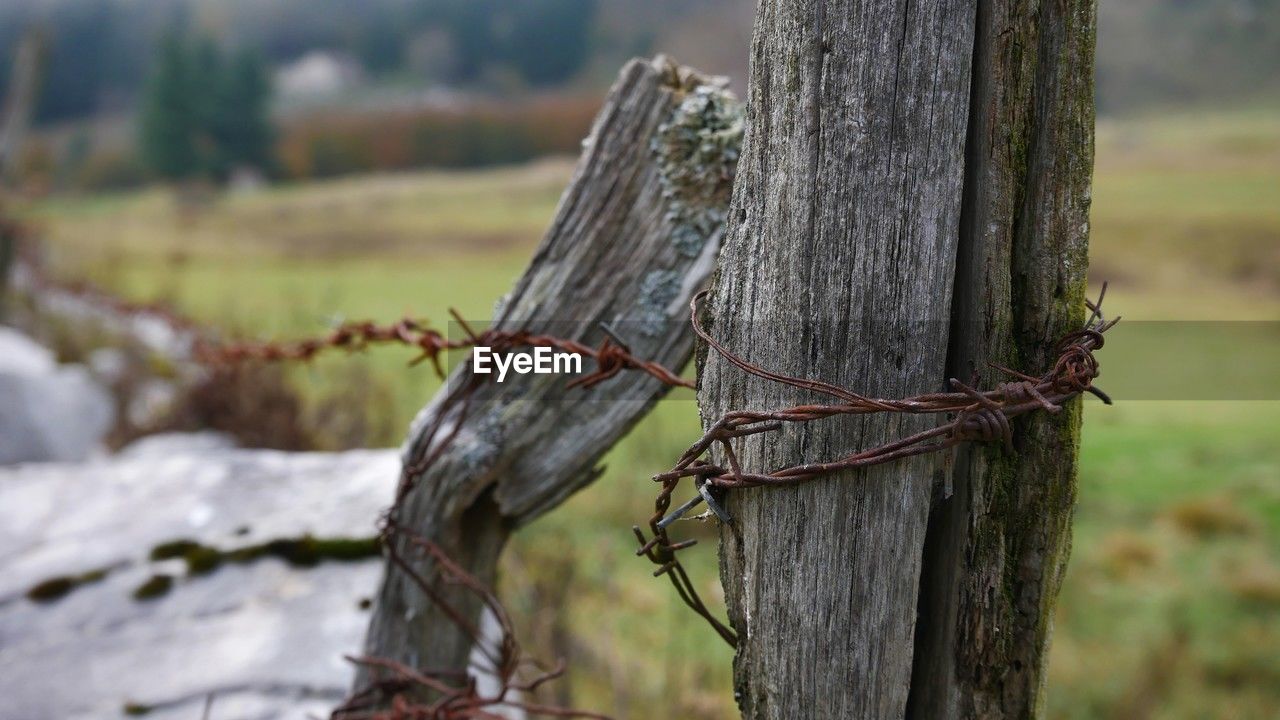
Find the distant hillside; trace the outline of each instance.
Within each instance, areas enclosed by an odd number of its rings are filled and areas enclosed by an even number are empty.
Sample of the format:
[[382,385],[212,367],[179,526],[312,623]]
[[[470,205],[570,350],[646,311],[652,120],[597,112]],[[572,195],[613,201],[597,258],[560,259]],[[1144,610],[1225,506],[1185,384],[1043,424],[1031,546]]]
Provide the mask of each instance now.
[[[156,40],[167,28],[192,27],[211,33],[227,45],[255,45],[275,65],[288,64],[318,49],[348,57],[367,84],[508,94],[549,88],[591,90],[608,83],[625,57],[664,51],[705,70],[732,75],[740,83],[745,73],[754,0],[27,0],[12,2],[0,2],[0,91],[7,82],[9,62],[19,36],[32,25],[43,27],[50,42],[49,65],[38,119],[46,123],[130,109],[149,70]],[[1103,112],[1116,112],[1156,104],[1178,104],[1280,94],[1280,0],[1101,0],[1098,62],[1099,100]]]
[[1099,106],[1104,111],[1122,111],[1152,105],[1176,105],[1280,96],[1280,0],[1100,0],[1097,71]]

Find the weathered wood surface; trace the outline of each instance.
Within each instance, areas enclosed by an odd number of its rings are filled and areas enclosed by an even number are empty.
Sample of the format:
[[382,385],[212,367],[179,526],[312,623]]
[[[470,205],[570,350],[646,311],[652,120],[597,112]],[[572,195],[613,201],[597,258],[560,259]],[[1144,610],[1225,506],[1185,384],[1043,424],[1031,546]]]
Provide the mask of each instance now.
[[43,36],[39,31],[31,30],[24,35],[13,57],[7,93],[0,117],[0,319],[4,319],[9,280],[17,251],[19,227],[7,217],[4,205],[3,186],[9,181],[20,158],[37,99],[42,56]]
[[[942,388],[946,377],[979,374],[987,387],[1002,379],[984,366],[987,359],[1039,373],[1051,359],[1054,340],[1082,322],[1093,123],[1092,88],[1094,6],[1083,0],[1028,5],[1004,0],[762,0],[758,6],[743,158],[708,316],[713,334],[730,347],[773,370],[831,381],[872,395],[899,396]],[[987,446],[960,453],[950,467],[939,457],[918,459],[791,488],[733,491],[726,500],[735,521],[722,529],[721,569],[732,622],[740,635],[735,677],[740,707],[747,718],[1034,717],[1041,699],[1050,615],[1066,559],[1078,440],[1079,401],[1064,414],[1017,422],[1013,455]],[[741,443],[742,463],[761,470],[841,455],[907,434],[936,420],[892,417],[821,422]],[[710,356],[699,382],[704,421],[730,409],[771,407],[821,399],[746,376]]]
[[[813,377],[879,396],[901,396],[941,389],[947,355],[949,306],[960,217],[975,0],[760,0],[753,43],[744,149],[708,319],[712,334],[747,359],[788,374]],[[740,637],[734,669],[739,703],[746,718],[901,718],[908,698],[919,569],[933,483],[943,471],[943,458],[927,456],[792,487],[733,491],[727,497],[733,524],[722,529],[721,570],[732,622]],[[744,465],[761,470],[847,454],[928,427],[928,417],[838,418],[743,442],[739,456]],[[730,409],[760,409],[825,399],[752,378],[709,356],[700,379],[700,400],[707,422]]]
[[[661,58],[653,62],[632,61],[622,72],[596,121],[570,185],[562,197],[555,220],[526,272],[495,314],[496,327],[544,332],[596,344],[604,337],[597,324],[607,321],[628,340],[635,355],[679,368],[692,354],[692,335],[685,320],[688,302],[714,266],[740,133],[737,106],[715,83]],[[598,476],[597,461],[668,389],[657,381],[637,374],[626,374],[589,390],[567,389],[564,375],[528,375],[485,386],[476,395],[454,443],[417,483],[397,517],[400,524],[436,543],[482,581],[492,582],[499,553],[511,531],[552,508]],[[390,565],[377,597],[365,653],[422,667],[463,668],[472,645],[466,634],[431,606],[403,573]],[[416,420],[404,449],[406,459],[419,455],[423,428],[442,412],[441,394]],[[462,594],[446,595],[473,617],[479,609]],[[450,384],[463,382],[469,370],[464,362],[451,377]]]
[[[1093,0],[1030,4],[998,0],[979,0],[964,213],[956,283],[949,375],[967,378],[977,373],[986,388],[1006,379],[986,365],[986,360],[1038,373],[1054,360],[1053,341],[1083,324],[1094,122],[1093,61],[1096,19]],[[1056,600],[1070,547],[1070,523],[1074,506],[1081,404],[1076,399],[1058,416],[1035,414],[1014,425],[1015,453],[996,446],[966,448],[956,459],[953,496],[938,506],[930,525],[919,616],[928,622],[920,630],[910,716],[916,718],[1019,718],[1036,716],[1043,701],[1046,653]]]

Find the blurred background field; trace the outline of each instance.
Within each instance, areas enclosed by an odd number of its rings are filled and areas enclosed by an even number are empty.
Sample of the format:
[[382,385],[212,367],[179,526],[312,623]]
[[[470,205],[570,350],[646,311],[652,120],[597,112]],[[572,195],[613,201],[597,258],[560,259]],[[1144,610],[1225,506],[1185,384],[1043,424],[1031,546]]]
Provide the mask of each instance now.
[[[519,55],[477,61],[469,70],[465,42],[454,38],[450,62],[414,69],[412,58],[443,52],[422,39],[399,40],[399,61],[379,60],[373,40],[410,3],[380,2],[353,11],[360,20],[356,40],[318,27],[298,30],[338,39],[286,51],[275,36],[251,37],[280,66],[320,50],[357,64],[363,78],[321,97],[276,98],[277,151],[281,160],[270,185],[232,188],[193,203],[175,201],[175,194],[132,165],[127,104],[95,96],[101,104],[83,112],[45,110],[45,125],[37,125],[21,198],[10,205],[20,219],[37,229],[52,268],[62,278],[86,279],[135,300],[161,300],[230,335],[274,338],[322,333],[337,320],[390,320],[406,315],[445,323],[454,306],[466,317],[483,319],[525,266],[567,180],[602,80],[607,80],[628,53],[668,50],[686,62],[742,76],[751,2],[550,3],[567,13],[589,11],[587,27],[562,17],[561,32],[587,34],[577,56],[537,76],[521,77]],[[1046,712],[1050,718],[1270,718],[1280,716],[1280,402],[1089,402],[1086,412],[1074,549],[1056,618]],[[1100,109],[1092,212],[1091,282],[1110,281],[1108,307],[1130,320],[1280,320],[1280,2],[1103,2],[1100,22]],[[647,478],[667,466],[698,431],[689,392],[677,392],[610,454],[607,474],[593,486],[532,527],[522,529],[504,561],[502,593],[535,655],[567,658],[570,680],[558,689],[575,706],[614,709],[619,715],[721,718],[735,715],[729,686],[731,653],[634,557],[630,526],[646,517],[654,490]],[[427,368],[406,368],[407,354],[391,349],[288,370],[288,381],[310,412],[315,446],[393,445],[439,384]],[[252,3],[192,2],[193,24],[236,38],[250,23]],[[486,151],[484,140],[459,140],[457,114],[487,117],[498,135],[532,117],[524,131],[534,141]],[[87,180],[84,171],[57,173],[67,151],[87,141],[98,164],[119,162],[105,188]],[[719,598],[715,554],[709,545],[691,554],[691,568],[709,597]],[[316,418],[335,402],[360,405],[362,423],[327,424]],[[405,148],[370,150],[384,108]],[[416,132],[420,148],[478,143],[466,156],[413,151]],[[721,43],[696,43],[697,28],[725,28]],[[1107,357],[1127,352],[1118,342],[1102,350],[1104,388]],[[296,2],[266,3],[286,17]]]

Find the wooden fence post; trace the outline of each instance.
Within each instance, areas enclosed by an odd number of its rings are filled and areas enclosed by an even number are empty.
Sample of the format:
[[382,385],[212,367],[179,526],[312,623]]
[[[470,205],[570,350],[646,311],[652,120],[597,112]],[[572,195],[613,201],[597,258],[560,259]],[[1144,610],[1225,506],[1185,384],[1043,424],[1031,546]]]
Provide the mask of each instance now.
[[[949,374],[968,379],[976,369],[991,387],[987,358],[1039,374],[1063,330],[1078,327],[1082,317],[1092,132],[1093,5],[1082,0],[1026,5],[1004,0],[763,0],[758,4],[743,155],[707,319],[712,335],[748,360],[778,372],[817,378],[874,396],[897,397],[942,389]],[[1078,400],[1067,413],[1015,422],[1015,452],[982,447],[957,458],[955,479],[944,456],[924,456],[794,486],[729,491],[727,505],[734,522],[722,527],[721,569],[731,620],[739,635],[735,674],[738,702],[746,718],[872,718],[1032,716],[1039,697],[1048,622],[1067,543],[1079,422]],[[760,471],[849,454],[933,425],[938,418],[892,414],[787,426],[782,433],[741,439],[740,464]],[[820,398],[743,374],[716,355],[703,360],[699,397],[705,423],[732,409],[766,409]]]
[[[719,82],[660,58],[652,62],[634,60],[623,69],[598,116],[552,226],[523,276],[495,314],[494,328],[542,332],[595,345],[605,337],[598,323],[607,322],[628,340],[634,355],[678,368],[690,358],[693,337],[686,321],[687,304],[714,267],[741,137],[740,108]],[[397,524],[438,545],[469,572],[491,586],[499,554],[511,530],[548,511],[598,476],[597,461],[669,389],[652,378],[630,374],[585,390],[565,387],[569,378],[557,375],[527,375],[485,385],[471,397],[464,420],[456,407],[442,403],[448,387],[418,416],[404,450],[407,462],[424,451],[422,429],[441,418],[460,427],[452,443],[420,478],[395,517]],[[399,568],[389,565],[374,608],[364,653],[421,668],[466,668],[471,637],[433,605]],[[480,610],[474,596],[442,588],[445,597],[474,620]],[[450,385],[462,384],[470,369],[465,362],[450,376]],[[427,578],[433,574],[428,560],[415,569]],[[357,690],[369,679],[363,668],[356,679]]]
[[[1067,0],[1029,5],[1002,0],[979,0],[966,170],[966,190],[953,306],[949,376],[980,379],[986,388],[1008,379],[986,363],[1041,371],[1054,361],[1056,339],[1083,324],[1091,178],[1093,166],[1095,5],[1093,0]],[[1015,453],[995,446],[970,446],[959,451],[954,468],[953,495],[934,508],[925,551],[916,659],[909,716],[919,719],[1039,717],[1044,698],[1045,664],[1054,607],[1070,548],[1070,525],[1075,498],[1081,403],[1076,399],[1059,415],[1035,414],[1015,426]]]
[[39,97],[39,87],[45,40],[40,30],[31,29],[24,34],[13,57],[7,93],[0,118],[0,186],[11,180],[20,160],[26,137]]
[[22,38],[15,53],[8,83],[8,91],[0,112],[0,319],[4,318],[4,308],[9,288],[9,279],[17,252],[19,228],[6,214],[4,194],[20,159],[27,133],[39,94],[38,88],[43,56],[44,37],[38,30],[29,30]]

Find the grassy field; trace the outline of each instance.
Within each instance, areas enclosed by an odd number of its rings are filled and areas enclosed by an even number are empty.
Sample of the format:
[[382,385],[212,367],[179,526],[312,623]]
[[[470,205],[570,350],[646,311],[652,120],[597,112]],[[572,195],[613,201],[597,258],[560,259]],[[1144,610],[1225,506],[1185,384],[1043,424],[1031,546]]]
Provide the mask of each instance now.
[[[1055,624],[1047,712],[1051,718],[1273,718],[1280,712],[1280,402],[1125,402],[1087,407],[1074,551]],[[166,298],[200,319],[240,333],[275,336],[315,334],[337,317],[391,319],[406,314],[444,320],[447,306],[482,319],[524,266],[570,172],[566,162],[547,162],[511,170],[364,178],[229,196],[203,212],[180,214],[164,193],[44,201],[24,210],[45,231],[56,269],[70,276],[86,276],[137,298]],[[690,402],[666,402],[612,452],[606,477],[534,526],[521,531],[504,563],[504,592],[533,648],[571,660],[571,698],[580,706],[616,709],[621,716],[733,717],[728,652],[633,555],[629,526],[645,517],[653,498],[647,475],[668,465],[698,429]],[[1091,280],[1111,280],[1110,309],[1132,319],[1280,320],[1280,129],[1274,109],[1101,123],[1094,196]],[[391,350],[356,359],[329,361],[294,378],[313,395],[326,392],[352,363],[366,364],[392,399],[389,428],[401,428],[437,385],[427,371],[404,368],[405,355]],[[713,550],[691,553],[697,578],[709,598],[719,598]]]

